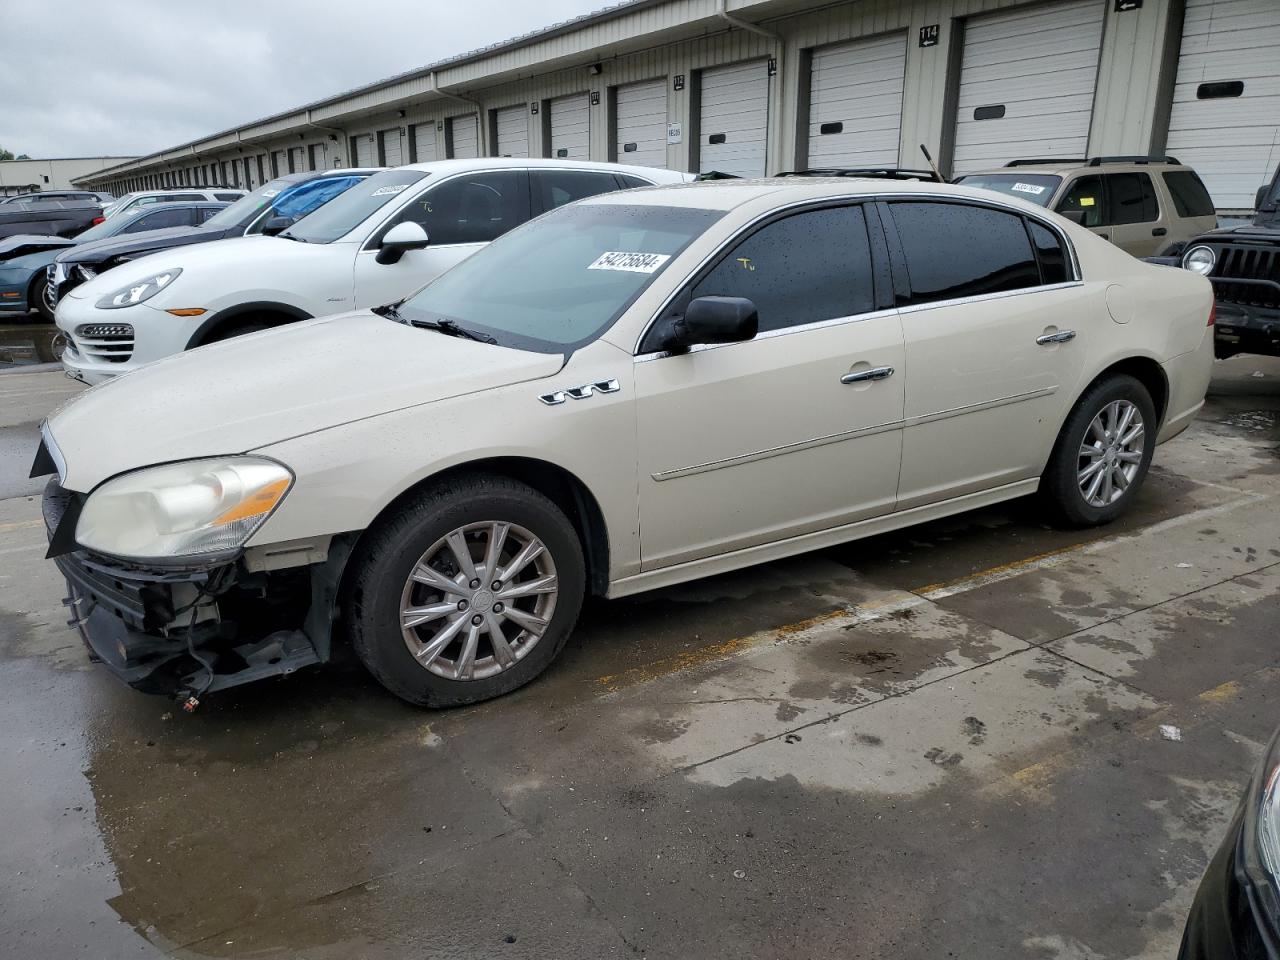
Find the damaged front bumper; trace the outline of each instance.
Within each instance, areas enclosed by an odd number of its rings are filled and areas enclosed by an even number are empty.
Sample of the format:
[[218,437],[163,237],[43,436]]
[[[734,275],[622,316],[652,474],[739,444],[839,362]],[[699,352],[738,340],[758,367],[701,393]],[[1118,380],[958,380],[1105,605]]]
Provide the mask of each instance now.
[[338,580],[349,549],[338,540],[320,562],[274,570],[253,570],[242,558],[212,566],[175,569],[149,568],[99,556],[80,549],[68,549],[80,498],[51,479],[43,496],[44,520],[51,544],[50,554],[68,584],[69,625],[77,631],[93,658],[134,689],[190,701],[205,694],[272,676],[280,676],[328,659]]

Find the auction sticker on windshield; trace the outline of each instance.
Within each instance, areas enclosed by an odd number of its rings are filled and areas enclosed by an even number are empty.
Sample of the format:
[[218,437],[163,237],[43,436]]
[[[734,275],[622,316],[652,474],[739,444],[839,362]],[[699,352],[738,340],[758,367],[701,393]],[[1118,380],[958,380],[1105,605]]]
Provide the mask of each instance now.
[[635,252],[604,252],[586,269],[599,270],[610,270],[651,274],[670,259],[670,255]]
[[1045,186],[1018,182],[1012,185],[1012,190],[1039,196],[1044,193],[1047,188]]
[[404,191],[410,185],[406,184],[399,184],[380,187],[370,195],[375,197],[379,196],[394,195]]

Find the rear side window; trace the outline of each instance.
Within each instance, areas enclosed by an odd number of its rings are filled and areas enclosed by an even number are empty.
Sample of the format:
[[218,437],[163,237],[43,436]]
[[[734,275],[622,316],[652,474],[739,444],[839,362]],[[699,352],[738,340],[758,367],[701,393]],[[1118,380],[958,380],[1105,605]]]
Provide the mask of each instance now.
[[530,173],[535,201],[535,209],[544,212],[577,200],[603,193],[617,191],[618,185],[614,174],[585,171],[534,171]]
[[1182,217],[1191,217],[1214,216],[1216,212],[1211,198],[1203,183],[1194,171],[1167,171],[1163,173],[1164,182],[1172,197],[1176,211]]
[[1028,220],[1027,227],[1039,263],[1042,284],[1052,284],[1065,282],[1071,278],[1067,264],[1066,254],[1061,241],[1055,233],[1037,222]]
[[1109,225],[1119,225],[1150,222],[1158,219],[1159,213],[1153,186],[1148,173],[1121,173],[1106,175],[1107,202],[1105,223]]
[[1096,175],[1086,175],[1078,178],[1069,185],[1066,193],[1056,207],[1057,212],[1062,213],[1079,210],[1082,215],[1081,224],[1086,227],[1098,227],[1103,225],[1103,193],[1101,176]]
[[190,225],[193,221],[194,210],[190,208],[161,209],[141,217],[124,229],[123,233],[135,233],[171,227]]
[[618,174],[617,178],[624,188],[632,188],[652,186],[653,184],[639,177],[628,174]]
[[732,249],[694,288],[691,297],[712,296],[744,297],[753,301],[759,313],[759,328],[762,332],[865,313],[874,309],[871,253],[862,207],[850,206],[798,213],[764,226]]
[[505,170],[483,172],[455,177],[428,191],[418,199],[398,218],[397,222],[414,221],[424,226],[432,245],[460,244],[489,242],[528,219],[529,214],[527,188],[521,171]]
[[1040,285],[1040,269],[1021,216],[1015,214],[968,204],[929,202],[897,202],[890,205],[907,264],[912,295],[904,303],[917,304],[1010,291]]

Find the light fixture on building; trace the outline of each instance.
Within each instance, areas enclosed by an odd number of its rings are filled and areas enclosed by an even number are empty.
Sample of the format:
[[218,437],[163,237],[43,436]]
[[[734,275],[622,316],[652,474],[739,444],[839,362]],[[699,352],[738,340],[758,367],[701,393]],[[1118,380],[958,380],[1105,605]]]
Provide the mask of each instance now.
[[598,75],[602,73],[602,64],[598,62],[589,65],[589,74],[593,76]]

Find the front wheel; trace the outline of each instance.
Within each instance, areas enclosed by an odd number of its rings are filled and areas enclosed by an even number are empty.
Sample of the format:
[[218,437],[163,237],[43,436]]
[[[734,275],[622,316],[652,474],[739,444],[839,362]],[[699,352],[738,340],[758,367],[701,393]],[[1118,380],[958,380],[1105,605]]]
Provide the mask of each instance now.
[[369,532],[357,550],[345,608],[349,634],[359,658],[382,684],[407,702],[435,708],[483,701],[511,691],[536,678],[561,651],[576,621],[584,594],[585,570],[581,545],[572,524],[552,501],[531,488],[502,476],[482,476],[455,480],[429,488]]
[[28,294],[28,309],[35,309],[44,320],[51,323],[55,321],[56,301],[56,295],[53,288],[48,282],[46,276],[38,276],[31,284]]
[[1146,387],[1135,377],[1116,374],[1093,384],[1079,400],[1062,427],[1040,486],[1047,505],[1060,521],[1073,526],[1095,526],[1113,521],[1129,507],[1145,479],[1154,452],[1158,423],[1154,404]]

